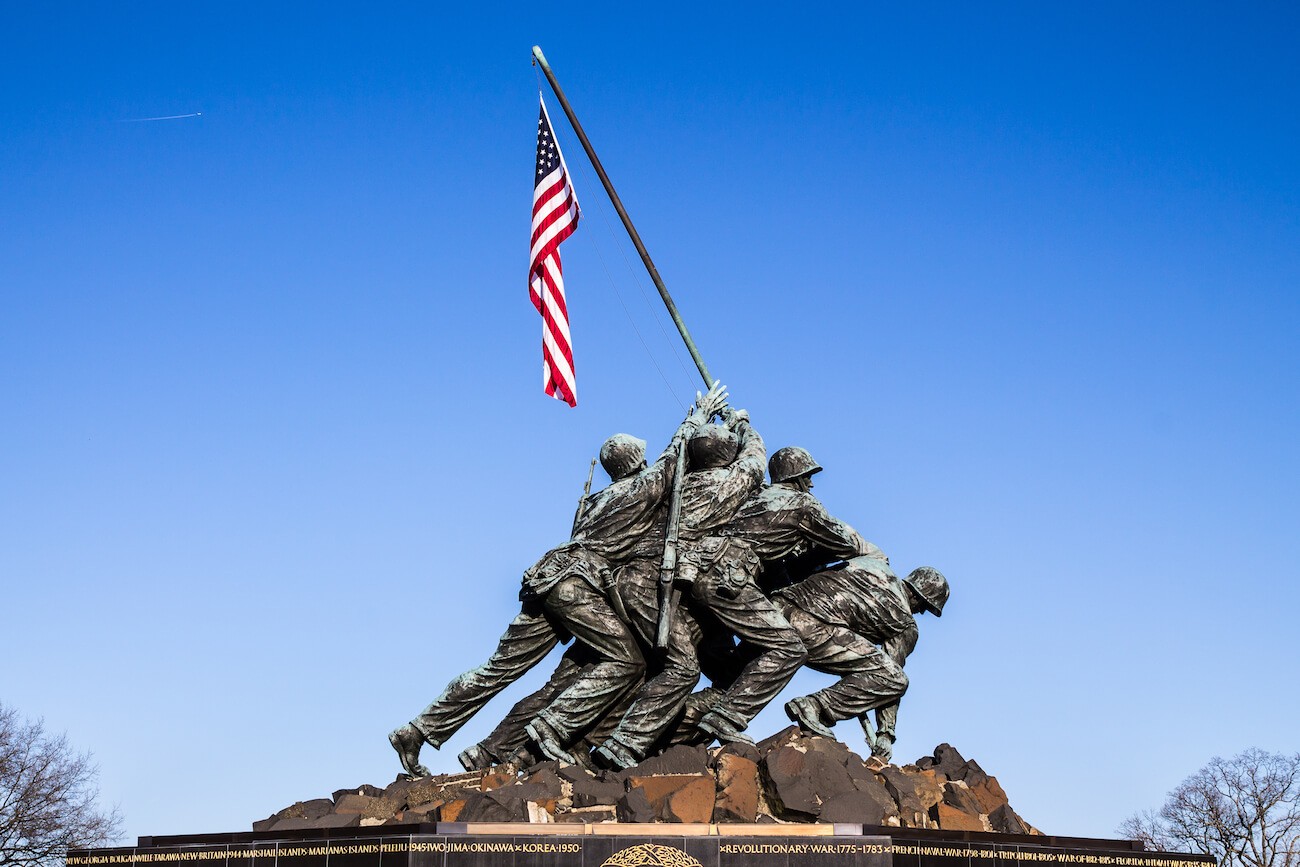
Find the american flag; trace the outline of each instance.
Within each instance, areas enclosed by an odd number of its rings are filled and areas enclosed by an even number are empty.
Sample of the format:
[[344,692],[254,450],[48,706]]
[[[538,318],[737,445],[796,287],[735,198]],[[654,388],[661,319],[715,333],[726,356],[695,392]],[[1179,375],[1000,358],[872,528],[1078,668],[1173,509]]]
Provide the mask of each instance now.
[[529,285],[531,301],[543,318],[543,380],[545,393],[576,407],[576,383],[566,301],[558,246],[575,231],[580,215],[579,205],[545,107],[542,101],[538,125],[535,185],[533,201]]

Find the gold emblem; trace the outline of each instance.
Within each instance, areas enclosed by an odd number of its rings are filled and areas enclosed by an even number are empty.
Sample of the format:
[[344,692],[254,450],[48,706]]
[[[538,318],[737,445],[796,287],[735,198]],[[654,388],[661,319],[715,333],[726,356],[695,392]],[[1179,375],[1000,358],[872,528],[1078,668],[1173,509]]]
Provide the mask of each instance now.
[[633,846],[615,853],[602,863],[601,867],[702,867],[699,861],[680,849],[664,845],[648,843]]

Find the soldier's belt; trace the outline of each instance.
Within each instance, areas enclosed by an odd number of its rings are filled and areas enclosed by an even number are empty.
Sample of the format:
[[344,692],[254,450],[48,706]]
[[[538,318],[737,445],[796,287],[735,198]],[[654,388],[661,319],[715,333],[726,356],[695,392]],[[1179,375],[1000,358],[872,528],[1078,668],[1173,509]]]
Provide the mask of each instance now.
[[710,535],[684,544],[679,552],[677,577],[680,581],[691,582],[706,576],[724,579],[725,583],[741,583],[756,574],[761,562],[752,544],[736,537],[717,535]]
[[580,544],[571,542],[549,552],[523,574],[523,585],[534,594],[543,595],[561,581],[571,577],[579,577],[595,589],[603,592],[609,580],[610,568],[608,561],[602,556],[583,548]]

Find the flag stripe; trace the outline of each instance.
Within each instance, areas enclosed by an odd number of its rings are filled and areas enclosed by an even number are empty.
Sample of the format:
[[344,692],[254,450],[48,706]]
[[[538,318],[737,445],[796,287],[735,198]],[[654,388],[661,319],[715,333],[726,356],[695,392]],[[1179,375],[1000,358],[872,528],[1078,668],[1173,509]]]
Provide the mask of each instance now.
[[[560,353],[569,361],[571,367],[572,359],[571,338],[566,318],[558,306],[553,303],[546,303],[543,315],[543,321],[546,326],[546,333],[559,344]],[[553,301],[553,295],[547,295],[548,302]]]
[[554,333],[556,339],[563,342],[566,349],[565,356],[571,360],[572,354],[569,348],[570,340],[569,330],[563,296],[557,294],[556,290],[548,285],[544,287],[544,302],[541,312],[544,323],[550,331]]
[[580,215],[580,209],[543,102],[539,111],[536,169],[531,222],[529,285],[529,299],[542,318],[543,388],[546,394],[576,406],[576,385],[573,353],[559,247],[575,231]]
[[553,242],[557,244],[569,236],[576,227],[577,217],[576,206],[567,201],[535,217],[533,221],[532,248],[533,261],[545,253],[546,246]]
[[570,236],[575,228],[571,222],[564,225],[554,224],[546,229],[540,238],[535,242],[531,251],[531,258],[534,263],[556,252],[559,244]]

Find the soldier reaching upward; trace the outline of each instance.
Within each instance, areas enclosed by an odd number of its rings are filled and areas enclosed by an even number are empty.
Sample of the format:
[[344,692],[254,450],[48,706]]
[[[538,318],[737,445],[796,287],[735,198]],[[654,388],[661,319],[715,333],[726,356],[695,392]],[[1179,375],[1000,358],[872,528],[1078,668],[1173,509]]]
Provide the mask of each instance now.
[[[665,534],[645,536],[645,557],[634,559],[616,570],[610,600],[631,626],[647,651],[654,647],[662,603],[671,606],[666,649],[655,656],[656,670],[652,670],[620,721],[615,733],[596,749],[596,759],[604,765],[627,767],[645,757],[650,747],[677,716],[701,675],[696,648],[699,632],[686,606],[679,602],[680,592],[663,601],[658,592],[658,575],[664,556]],[[680,494],[679,549],[685,552],[693,536],[724,523],[762,482],[765,449],[761,437],[749,426],[747,413],[725,410],[726,425],[704,425],[693,435],[687,447],[691,471],[682,482]]]
[[725,405],[725,391],[716,382],[679,428],[664,453],[651,468],[645,466],[644,441],[622,434],[609,438],[601,449],[601,461],[612,483],[588,499],[569,542],[550,551],[524,573],[521,612],[511,623],[488,662],[457,677],[423,713],[388,736],[406,771],[414,776],[427,776],[428,770],[418,762],[423,743],[438,747],[499,692],[542,660],[567,632],[594,652],[598,661],[585,669],[526,729],[541,751],[551,758],[573,761],[563,746],[573,741],[640,680],[646,665],[631,632],[610,607],[603,590],[611,569],[630,555],[641,536],[652,529],[675,477],[677,453],[690,435]]
[[[875,549],[849,526],[833,518],[809,492],[812,474],[821,470],[803,449],[782,449],[773,456],[770,467],[774,484],[761,490],[762,443],[741,411],[730,420],[740,431],[739,437],[715,426],[704,426],[688,446],[692,469],[683,481],[678,580],[689,585],[691,603],[703,617],[740,638],[753,652],[728,687],[696,724],[703,732],[722,741],[749,740],[742,732],[756,714],[782,689],[806,658],[802,641],[775,604],[760,591],[755,580],[763,564],[818,546],[837,556],[849,557]],[[607,762],[626,767],[639,761],[675,720],[660,715],[635,727],[630,713],[596,753]],[[734,497],[744,481],[748,493],[741,505],[718,492]],[[720,487],[720,480],[727,480],[732,487]]]

